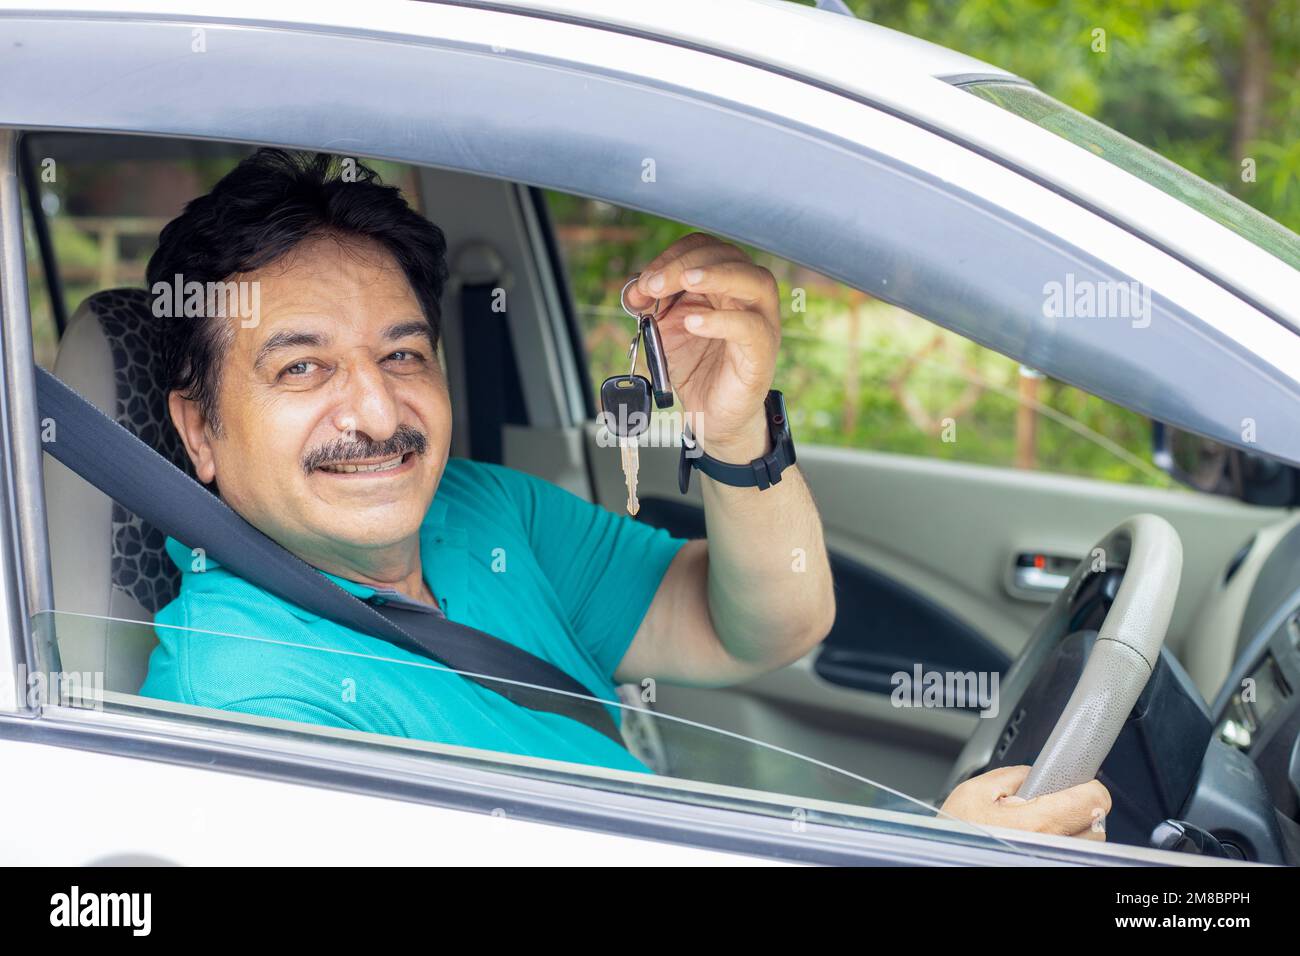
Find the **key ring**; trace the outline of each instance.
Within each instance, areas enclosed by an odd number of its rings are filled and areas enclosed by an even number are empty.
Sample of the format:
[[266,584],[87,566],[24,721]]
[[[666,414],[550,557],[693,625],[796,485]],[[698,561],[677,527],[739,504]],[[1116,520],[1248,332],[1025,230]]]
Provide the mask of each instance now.
[[[621,290],[620,297],[620,305],[627,315],[637,321],[639,330],[639,325],[641,314],[636,312],[629,308],[626,302],[626,292],[639,278],[642,273],[638,272],[633,274]],[[656,300],[656,311],[658,306],[658,300]]]
[[672,296],[670,304],[665,308],[661,308],[662,299],[656,298],[654,309],[648,313],[634,311],[626,304],[626,291],[639,279],[641,272],[634,273],[624,286],[620,294],[620,304],[624,312],[639,323],[642,317],[647,314],[656,319],[661,311],[670,310],[679,298],[685,294],[685,290],[680,290]]
[[[637,313],[628,307],[626,301],[626,292],[640,276],[640,271],[632,276],[624,286],[620,295],[620,303],[624,311],[638,322],[629,353],[633,365],[629,375],[635,374],[635,364],[640,340],[645,337],[646,362],[651,378],[655,403],[660,408],[671,407],[674,400],[666,358],[658,327],[657,319],[663,300],[656,297],[653,311]],[[670,309],[686,290],[682,290],[671,296]]]

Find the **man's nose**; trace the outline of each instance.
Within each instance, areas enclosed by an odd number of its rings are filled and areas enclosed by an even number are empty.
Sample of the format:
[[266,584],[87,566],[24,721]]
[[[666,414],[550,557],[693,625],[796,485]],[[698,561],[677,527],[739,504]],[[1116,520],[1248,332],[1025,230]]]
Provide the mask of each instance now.
[[354,364],[349,370],[344,385],[344,393],[334,413],[334,425],[349,438],[355,438],[359,432],[376,441],[382,441],[392,436],[398,427],[398,404],[391,388],[391,384],[377,363],[368,360]]

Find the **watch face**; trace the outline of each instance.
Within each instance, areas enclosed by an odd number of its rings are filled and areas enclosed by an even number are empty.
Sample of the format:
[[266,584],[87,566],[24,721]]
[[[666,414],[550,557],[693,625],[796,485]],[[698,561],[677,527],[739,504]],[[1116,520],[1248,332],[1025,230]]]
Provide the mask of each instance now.
[[791,434],[783,394],[776,390],[771,390],[767,399],[769,424],[774,442],[784,439],[788,440]]
[[770,432],[774,454],[779,448],[784,448],[786,461],[785,466],[793,465],[796,461],[796,454],[783,394],[777,390],[771,390],[767,400]]

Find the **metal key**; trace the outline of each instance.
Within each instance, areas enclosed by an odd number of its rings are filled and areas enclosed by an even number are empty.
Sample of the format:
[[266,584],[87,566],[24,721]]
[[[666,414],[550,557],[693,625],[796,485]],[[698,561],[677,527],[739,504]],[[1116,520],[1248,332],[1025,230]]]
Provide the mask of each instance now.
[[655,405],[660,408],[670,408],[673,404],[674,398],[665,355],[658,326],[658,315],[670,310],[685,291],[680,291],[669,297],[667,305],[657,299],[652,310],[645,312],[638,312],[629,307],[626,300],[626,293],[640,276],[639,271],[627,281],[620,295],[622,309],[637,322],[637,335],[645,342],[646,364],[650,372]]
[[619,444],[621,455],[621,462],[627,490],[627,500],[626,507],[629,515],[636,516],[639,511],[639,500],[637,496],[637,485],[639,469],[639,444],[636,438],[619,438]]
[[622,467],[628,492],[627,507],[629,514],[635,516],[640,509],[636,492],[639,467],[639,449],[638,436],[647,429],[652,408],[652,385],[645,377],[635,373],[636,358],[640,335],[640,330],[629,348],[630,369],[628,374],[609,377],[603,382],[600,389],[602,409],[605,414],[606,427],[616,436],[620,450]]

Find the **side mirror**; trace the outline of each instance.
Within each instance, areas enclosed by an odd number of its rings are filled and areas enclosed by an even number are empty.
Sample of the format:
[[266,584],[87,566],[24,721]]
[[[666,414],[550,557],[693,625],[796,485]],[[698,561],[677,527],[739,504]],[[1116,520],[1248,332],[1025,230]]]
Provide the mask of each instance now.
[[1265,457],[1240,450],[1153,420],[1153,463],[1176,480],[1199,491],[1232,497],[1247,503],[1266,506],[1289,507],[1300,505],[1300,470]]

